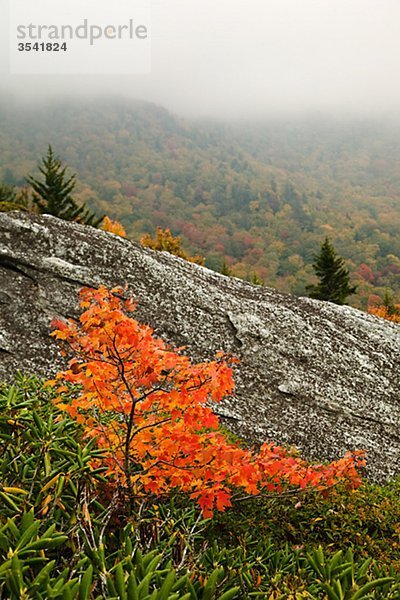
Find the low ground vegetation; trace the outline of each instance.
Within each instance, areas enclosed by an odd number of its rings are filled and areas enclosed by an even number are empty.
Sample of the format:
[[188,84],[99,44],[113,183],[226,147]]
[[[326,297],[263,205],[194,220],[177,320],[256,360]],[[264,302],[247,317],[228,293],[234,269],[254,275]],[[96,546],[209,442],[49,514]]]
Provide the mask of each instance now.
[[325,499],[317,492],[273,500],[254,499],[236,504],[228,511],[207,520],[183,494],[159,497],[149,494],[134,515],[115,497],[107,482],[104,467],[92,468],[101,454],[93,441],[84,440],[82,426],[54,404],[55,392],[36,379],[18,378],[12,386],[2,385],[0,393],[0,431],[1,455],[0,588],[1,598],[80,598],[172,599],[287,598],[355,599],[362,598],[400,598],[399,529],[399,481],[383,487],[365,483],[354,493],[339,487]]

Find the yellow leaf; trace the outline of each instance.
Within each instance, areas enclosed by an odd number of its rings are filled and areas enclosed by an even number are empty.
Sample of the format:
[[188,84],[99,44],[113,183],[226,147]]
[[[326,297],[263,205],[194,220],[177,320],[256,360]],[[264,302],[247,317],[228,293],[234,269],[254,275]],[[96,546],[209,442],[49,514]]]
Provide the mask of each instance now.
[[27,491],[20,488],[14,487],[4,487],[3,490],[4,492],[14,494],[22,494],[27,495],[28,493]]
[[46,491],[53,485],[57,482],[61,474],[62,473],[57,473],[52,479],[48,481],[42,489],[41,492],[45,492]]
[[54,497],[50,494],[48,494],[42,504],[43,509],[45,509],[52,500],[53,498]]

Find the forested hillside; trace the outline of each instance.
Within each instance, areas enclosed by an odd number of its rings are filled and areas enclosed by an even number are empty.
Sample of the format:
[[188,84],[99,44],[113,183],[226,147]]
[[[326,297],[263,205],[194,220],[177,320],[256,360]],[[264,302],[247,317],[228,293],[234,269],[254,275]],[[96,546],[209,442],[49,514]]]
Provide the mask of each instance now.
[[327,234],[345,259],[359,292],[349,300],[351,304],[365,308],[371,295],[383,296],[386,289],[391,290],[396,301],[400,294],[400,123],[389,121],[350,121],[329,119],[287,120],[229,125],[215,122],[189,122],[173,116],[163,109],[150,104],[103,101],[51,104],[42,109],[0,108],[0,180],[6,184],[23,186],[25,175],[36,172],[37,164],[49,143],[77,175],[79,184],[76,198],[99,212],[120,220],[130,237],[138,239],[145,233],[153,233],[157,226],[169,227],[174,235],[181,235],[188,251],[206,256],[206,266],[219,270],[224,260],[234,275],[249,279],[256,273],[268,285],[297,294],[305,294],[305,285],[313,281],[312,258]]

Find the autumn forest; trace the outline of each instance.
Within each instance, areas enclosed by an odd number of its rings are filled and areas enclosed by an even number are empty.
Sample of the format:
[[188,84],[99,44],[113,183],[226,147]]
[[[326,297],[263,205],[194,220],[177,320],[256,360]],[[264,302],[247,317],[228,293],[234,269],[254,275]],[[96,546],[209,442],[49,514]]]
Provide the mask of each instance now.
[[400,296],[400,212],[400,122],[387,119],[292,118],[230,124],[212,120],[184,120],[155,105],[137,102],[96,100],[77,103],[66,101],[40,108],[0,107],[0,179],[4,184],[24,187],[26,174],[36,174],[39,160],[50,142],[62,160],[77,175],[76,200],[99,214],[106,214],[122,223],[131,239],[138,240],[145,234],[153,235],[157,227],[169,228],[174,235],[181,237],[183,246],[189,253],[204,256],[206,266],[221,272],[224,265],[232,275],[299,295],[306,295],[306,286],[314,281],[312,261],[326,235],[345,259],[357,292],[347,302],[365,310],[368,305],[380,303],[388,291],[397,303]]

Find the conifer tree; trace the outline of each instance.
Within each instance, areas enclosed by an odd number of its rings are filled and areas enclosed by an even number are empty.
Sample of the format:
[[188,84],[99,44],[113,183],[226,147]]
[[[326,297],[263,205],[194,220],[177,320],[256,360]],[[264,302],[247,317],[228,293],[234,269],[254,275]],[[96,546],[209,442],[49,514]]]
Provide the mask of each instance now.
[[51,146],[49,144],[47,155],[43,157],[38,169],[45,180],[43,181],[28,175],[27,180],[33,189],[33,202],[41,214],[49,214],[68,221],[75,221],[80,223],[97,227],[104,218],[98,218],[95,213],[91,213],[84,205],[78,205],[71,195],[76,185],[76,175],[68,177],[66,173],[66,167],[63,167],[61,161],[54,154]]
[[333,302],[340,305],[344,304],[347,297],[355,293],[357,286],[351,286],[349,271],[345,266],[345,262],[343,258],[337,255],[335,248],[327,237],[321,246],[320,253],[316,256],[313,265],[314,270],[320,281],[317,285],[310,285],[306,287],[309,297],[316,299]]

